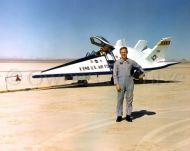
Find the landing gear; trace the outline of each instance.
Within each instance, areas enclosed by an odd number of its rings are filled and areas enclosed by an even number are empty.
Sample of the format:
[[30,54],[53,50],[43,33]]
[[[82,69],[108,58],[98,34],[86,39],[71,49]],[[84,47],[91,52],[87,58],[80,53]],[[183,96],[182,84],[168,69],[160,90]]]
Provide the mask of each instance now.
[[77,85],[78,83],[78,87],[79,86],[87,87],[88,83],[88,81],[86,80],[78,80]]

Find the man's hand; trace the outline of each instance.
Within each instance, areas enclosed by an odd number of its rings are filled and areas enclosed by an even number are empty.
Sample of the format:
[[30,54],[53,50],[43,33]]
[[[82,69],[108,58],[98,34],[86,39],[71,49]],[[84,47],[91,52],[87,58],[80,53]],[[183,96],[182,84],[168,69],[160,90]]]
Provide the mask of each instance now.
[[139,80],[141,80],[142,82],[143,78],[144,76],[145,78],[145,74],[144,73],[139,76]]
[[116,84],[116,89],[119,93],[121,90],[121,88],[119,84]]

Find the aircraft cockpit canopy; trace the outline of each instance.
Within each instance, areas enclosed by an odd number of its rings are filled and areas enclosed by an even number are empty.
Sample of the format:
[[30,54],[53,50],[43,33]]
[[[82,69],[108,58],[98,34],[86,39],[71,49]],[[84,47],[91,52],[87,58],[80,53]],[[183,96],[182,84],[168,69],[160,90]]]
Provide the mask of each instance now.
[[108,49],[109,52],[115,49],[114,48],[114,47],[110,44],[108,40],[107,41],[104,37],[98,36],[92,36],[94,37],[90,37],[90,39],[91,43],[97,46]]

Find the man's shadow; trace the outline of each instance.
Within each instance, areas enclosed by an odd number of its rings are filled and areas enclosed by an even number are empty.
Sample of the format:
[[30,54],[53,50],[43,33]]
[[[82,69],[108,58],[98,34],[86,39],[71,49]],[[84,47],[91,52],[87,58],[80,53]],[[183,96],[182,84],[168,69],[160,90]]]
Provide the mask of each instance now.
[[144,110],[139,110],[141,111],[136,111],[132,112],[132,115],[131,113],[133,120],[139,118],[140,118],[146,115],[149,116],[157,114],[156,113],[156,112]]

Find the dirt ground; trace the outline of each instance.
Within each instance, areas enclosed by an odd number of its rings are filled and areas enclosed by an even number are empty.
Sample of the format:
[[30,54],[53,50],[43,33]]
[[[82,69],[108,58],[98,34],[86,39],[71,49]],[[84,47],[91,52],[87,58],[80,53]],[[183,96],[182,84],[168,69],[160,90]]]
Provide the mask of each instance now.
[[[116,124],[115,119],[116,98],[117,94],[114,86],[109,84],[110,76],[106,76],[92,77],[88,87],[76,87],[68,84],[72,82],[61,79],[56,79],[50,80],[44,79],[42,81],[31,78],[31,73],[52,66],[59,64],[57,63],[24,63],[6,64],[0,63],[1,70],[0,79],[0,151],[188,151],[190,147],[190,63],[179,64],[163,69],[146,73],[146,77],[144,82],[135,84],[133,108],[133,122],[131,123],[124,120]],[[14,78],[4,78],[20,74],[22,80],[15,82]],[[45,86],[52,86],[41,89],[29,89]],[[16,90],[19,89],[22,91],[11,92],[10,90]]]

